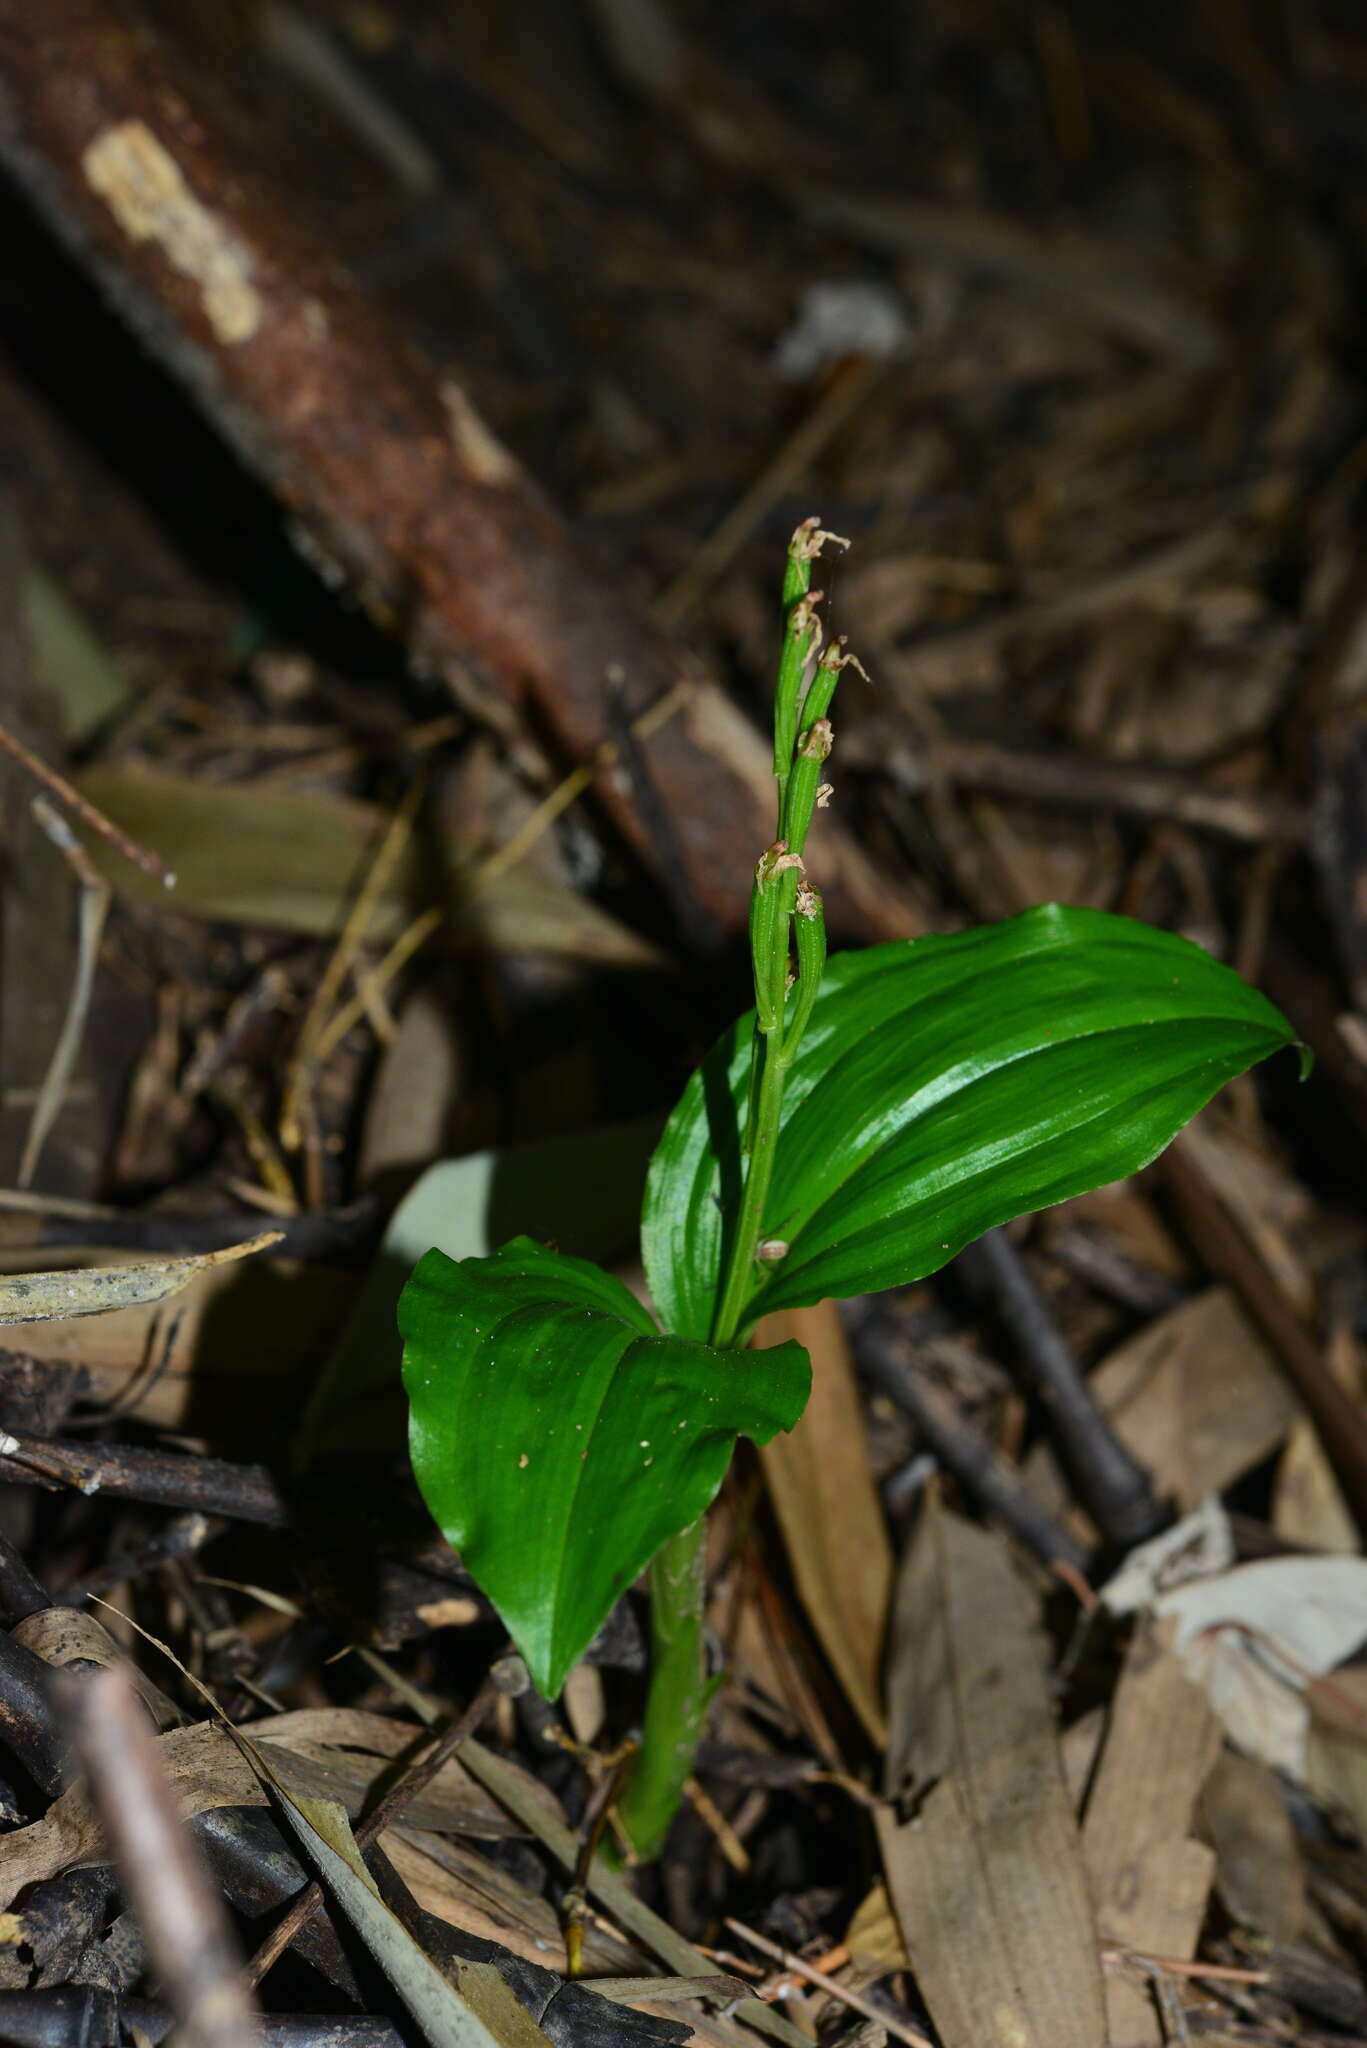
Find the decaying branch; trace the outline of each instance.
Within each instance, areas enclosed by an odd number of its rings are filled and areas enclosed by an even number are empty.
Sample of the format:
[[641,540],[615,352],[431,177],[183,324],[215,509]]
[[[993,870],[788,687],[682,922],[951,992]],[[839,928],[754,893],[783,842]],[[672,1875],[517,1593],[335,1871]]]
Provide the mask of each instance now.
[[178,2019],[185,2048],[253,2048],[258,2038],[254,2004],[242,1972],[226,1910],[180,1817],[172,1788],[161,1767],[151,1729],[125,1671],[114,1666],[76,1682],[68,1694],[73,1731],[125,1891],[136,1909],[159,1980]]
[[[167,50],[112,0],[0,0],[0,154],[56,232],[75,250],[152,351],[194,394],[242,459],[288,504],[324,573],[357,589],[373,615],[403,631],[414,658],[506,727],[509,707],[524,708],[574,762],[590,762],[611,739],[612,691],[632,717],[664,698],[683,677],[681,655],[567,527],[454,382],[442,380],[291,212],[291,206],[183,89]],[[769,839],[772,784],[761,740],[712,686],[700,682],[647,746],[653,787],[676,825],[688,883],[704,913],[734,925],[742,917],[755,851]],[[854,934],[906,930],[905,914],[853,845],[827,829],[828,916]],[[657,871],[664,860],[631,778],[608,761],[594,786],[614,824]]]

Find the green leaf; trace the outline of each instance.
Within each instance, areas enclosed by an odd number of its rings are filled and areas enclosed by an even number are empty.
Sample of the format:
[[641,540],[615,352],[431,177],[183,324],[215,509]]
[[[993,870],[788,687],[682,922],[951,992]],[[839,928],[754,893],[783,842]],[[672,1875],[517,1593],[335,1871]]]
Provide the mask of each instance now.
[[649,1314],[619,1282],[590,1263],[553,1252],[523,1236],[491,1257],[454,1261],[434,1249],[421,1259],[399,1302],[413,1467],[429,1509],[505,1622],[543,1695],[552,1698],[616,1601],[667,1539],[702,1515],[721,1484],[738,1433],[762,1443],[797,1422],[809,1392],[810,1368],[803,1347],[791,1342],[760,1352],[723,1351],[658,1332]]
[[[931,1274],[990,1227],[1134,1172],[1151,1160],[1225,1082],[1295,1039],[1287,1022],[1260,994],[1194,944],[1141,923],[1101,912],[1047,905],[996,925],[833,956],[789,1078],[762,1236],[789,1245],[779,1262],[756,1268],[746,1316],[879,1290]],[[643,1257],[655,1303],[666,1327],[695,1338],[707,1335],[726,1231],[738,1203],[752,1022],[748,1015],[717,1045],[688,1085],[653,1157],[643,1214]]]

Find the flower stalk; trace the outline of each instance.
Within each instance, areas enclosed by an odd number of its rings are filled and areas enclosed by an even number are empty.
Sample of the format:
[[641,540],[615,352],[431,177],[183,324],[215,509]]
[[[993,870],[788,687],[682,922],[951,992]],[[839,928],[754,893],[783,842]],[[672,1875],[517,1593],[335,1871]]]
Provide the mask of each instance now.
[[[803,853],[814,813],[828,802],[831,788],[822,779],[835,737],[827,715],[842,669],[856,664],[840,639],[820,650],[819,593],[810,589],[812,565],[826,543],[849,544],[810,519],[797,528],[789,547],[782,597],[784,634],[775,691],[774,722],[777,834],[756,865],[749,924],[755,1010],[741,1197],[726,1239],[710,1339],[718,1347],[736,1344],[752,1321],[757,1277],[787,1250],[781,1236],[763,1227],[779,1139],[784,1086],[811,1014],[825,966],[826,940],[822,899],[807,879]],[[666,1545],[651,1568],[652,1666],[641,1753],[620,1806],[620,1818],[638,1856],[657,1855],[685,1790],[715,1683],[705,1672],[705,1523],[701,1519]]]

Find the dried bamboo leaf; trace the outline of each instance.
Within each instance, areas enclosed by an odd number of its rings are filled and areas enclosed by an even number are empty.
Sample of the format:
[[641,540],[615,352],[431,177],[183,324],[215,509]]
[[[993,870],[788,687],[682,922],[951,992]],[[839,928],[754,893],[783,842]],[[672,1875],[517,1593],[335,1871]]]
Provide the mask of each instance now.
[[161,1731],[179,1726],[185,1718],[180,1711],[144,1672],[129,1664],[126,1655],[103,1624],[92,1615],[70,1607],[56,1606],[44,1608],[18,1621],[10,1631],[13,1639],[54,1667],[61,1668],[73,1662],[107,1667],[117,1665],[123,1669]]
[[888,1792],[913,1810],[907,1821],[886,1810],[879,1817],[879,1838],[891,1896],[922,1995],[948,2048],[1103,2048],[1107,2038],[1099,1954],[1081,1846],[1063,1774],[1042,1656],[1030,1603],[1002,1541],[951,1514],[931,1498],[901,1574],[893,1619]]
[[[388,822],[385,812],[364,802],[263,781],[216,784],[143,766],[100,764],[81,777],[81,791],[141,843],[152,846],[178,874],[174,897],[98,844],[89,849],[96,866],[116,890],[163,910],[321,936],[338,931]],[[388,943],[434,901],[448,910],[454,935],[502,950],[538,951],[620,965],[642,965],[659,958],[652,947],[583,897],[524,864],[474,889],[470,864],[457,847],[428,845],[416,835],[385,882],[367,936]]]
[[812,1361],[812,1393],[798,1428],[762,1447],[760,1460],[801,1598],[847,1695],[873,1741],[881,1746],[887,1736],[881,1697],[881,1662],[893,1577],[892,1554],[871,1467],[854,1373],[835,1304],[826,1302],[812,1308],[778,1312],[761,1320],[756,1333],[760,1346],[794,1340],[806,1346]]
[[[1220,1728],[1203,1695],[1187,1678],[1167,1639],[1170,1633],[1145,1616],[1135,1630],[1112,1707],[1102,1755],[1087,1808],[1083,1839],[1101,1938],[1145,1954],[1192,1960],[1214,1875],[1215,1852],[1189,1834],[1195,1802],[1219,1752]],[[1165,2035],[1148,1981],[1134,1974],[1108,1976],[1105,1996],[1113,2048],[1161,2048]]]
[[0,1325],[58,1321],[158,1303],[179,1292],[202,1273],[249,1256],[280,1242],[283,1233],[270,1229],[239,1243],[207,1253],[103,1267],[81,1268],[0,1276]]

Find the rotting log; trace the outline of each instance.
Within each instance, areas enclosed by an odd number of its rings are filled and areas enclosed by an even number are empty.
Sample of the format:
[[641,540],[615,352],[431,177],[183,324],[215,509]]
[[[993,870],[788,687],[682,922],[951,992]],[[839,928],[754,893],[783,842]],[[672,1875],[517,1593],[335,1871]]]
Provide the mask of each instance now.
[[[683,654],[622,592],[612,574],[572,532],[452,380],[443,379],[363,290],[183,85],[167,47],[113,0],[0,0],[0,158],[155,356],[189,388],[241,459],[282,498],[324,572],[354,588],[372,613],[402,631],[414,662],[441,675],[493,720],[523,711],[575,765],[613,738],[614,699],[633,716],[661,699],[684,675]],[[653,791],[671,821],[688,888],[704,915],[735,926],[744,912],[755,858],[772,836],[772,782],[760,737],[714,687],[703,682],[644,748]],[[850,840],[833,826],[822,836],[823,883],[832,924],[852,937],[907,931],[908,911]],[[596,794],[617,829],[657,872],[668,860],[631,776],[609,765],[597,777]]]

